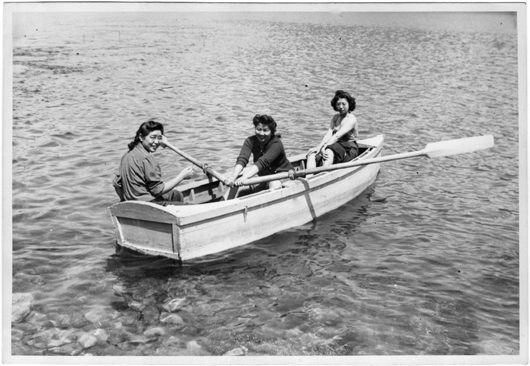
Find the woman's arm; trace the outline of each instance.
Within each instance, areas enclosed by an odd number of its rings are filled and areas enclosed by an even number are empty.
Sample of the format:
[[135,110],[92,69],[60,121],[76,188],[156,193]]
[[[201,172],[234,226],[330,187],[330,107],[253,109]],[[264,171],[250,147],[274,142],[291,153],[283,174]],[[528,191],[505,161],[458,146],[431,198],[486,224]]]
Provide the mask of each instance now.
[[325,146],[330,145],[337,142],[340,138],[350,131],[355,127],[357,121],[355,116],[351,115],[348,116],[348,117],[344,119],[341,123],[341,127],[338,129],[336,133],[331,136],[325,145]]
[[331,137],[333,134],[333,130],[329,128],[325,135],[322,139],[320,143],[316,147],[310,148],[307,155],[311,154],[312,153],[319,153],[322,148]]
[[241,164],[238,163],[234,166],[231,177],[228,177],[229,181],[229,185],[231,186],[235,181],[241,172],[244,168]]
[[313,153],[318,154],[327,143],[329,139],[333,136],[333,132],[334,122],[338,115],[334,115],[336,116],[333,116],[330,123],[329,128],[319,144],[316,147],[310,148],[307,155],[309,155]]
[[253,165],[239,178],[234,182],[234,185],[239,186],[243,185],[243,181],[256,175],[259,171],[258,167],[255,165]]
[[[158,192],[156,192],[156,197],[167,193],[174,189],[175,187],[185,179],[191,178],[194,172],[191,166],[184,169],[175,177],[167,181],[163,182],[163,188]],[[159,145],[166,149],[168,142],[169,144],[167,137],[164,135],[162,135],[162,139]]]
[[193,175],[193,167],[190,166],[181,171],[177,176],[170,180],[165,182],[163,182],[163,188],[160,194],[159,195],[165,194],[169,192],[175,188],[178,184],[182,182],[182,180],[189,178]]
[[236,179],[241,172],[246,166],[249,160],[252,150],[253,145],[251,137],[250,137],[245,140],[241,149],[232,173],[231,183],[235,185],[242,185],[236,182],[241,181],[241,179]]
[[320,151],[324,145],[326,145],[330,139],[333,135],[333,131],[330,127],[325,135],[318,146],[317,145],[317,150]]

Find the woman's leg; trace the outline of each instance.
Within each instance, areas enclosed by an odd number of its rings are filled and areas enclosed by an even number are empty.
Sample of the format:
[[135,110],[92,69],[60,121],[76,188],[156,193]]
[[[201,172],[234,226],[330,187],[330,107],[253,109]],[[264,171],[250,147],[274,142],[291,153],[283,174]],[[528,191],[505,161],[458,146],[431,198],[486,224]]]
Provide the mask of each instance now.
[[316,166],[316,153],[312,153],[307,156],[307,169],[315,168]]
[[276,180],[269,182],[269,189],[272,190],[280,189],[282,188],[282,184],[280,180]]
[[151,201],[151,202],[159,204],[163,206],[172,205],[184,205],[184,198],[183,194],[179,191],[175,189],[171,191]]
[[330,149],[326,149],[324,155],[323,167],[324,166],[329,166],[333,164],[334,158],[334,154],[332,150]]

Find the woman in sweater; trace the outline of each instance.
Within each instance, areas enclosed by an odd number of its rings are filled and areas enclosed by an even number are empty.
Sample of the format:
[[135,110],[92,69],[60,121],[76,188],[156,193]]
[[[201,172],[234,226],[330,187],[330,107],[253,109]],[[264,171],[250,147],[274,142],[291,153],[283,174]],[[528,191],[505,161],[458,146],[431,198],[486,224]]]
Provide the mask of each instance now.
[[[233,186],[242,186],[245,180],[256,175],[263,176],[291,170],[294,169],[286,156],[282,142],[276,134],[277,124],[271,116],[265,115],[256,115],[253,119],[253,123],[255,127],[255,135],[248,137],[245,141],[242,147],[233,170],[231,181]],[[272,182],[258,184],[250,187],[253,192],[266,188],[275,189],[281,188],[281,182],[277,180]],[[253,157],[254,164],[248,169],[238,178],[239,175],[248,164],[251,153]]]

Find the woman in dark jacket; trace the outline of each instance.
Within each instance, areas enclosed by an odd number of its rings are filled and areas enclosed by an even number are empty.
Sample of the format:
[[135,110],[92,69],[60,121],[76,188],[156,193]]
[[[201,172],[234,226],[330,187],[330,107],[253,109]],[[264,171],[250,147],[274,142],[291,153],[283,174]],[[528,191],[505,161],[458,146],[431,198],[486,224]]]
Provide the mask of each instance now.
[[[294,169],[286,156],[283,145],[279,137],[275,135],[277,124],[271,116],[265,115],[256,115],[253,119],[253,123],[255,127],[255,135],[248,137],[244,143],[233,170],[231,181],[234,186],[243,186],[243,181],[256,175],[263,176],[291,170]],[[277,180],[253,186],[251,186],[252,191],[255,191],[268,188],[273,189],[281,188],[281,182]],[[248,169],[238,178],[239,175],[248,164],[251,153],[253,157],[254,164]]]

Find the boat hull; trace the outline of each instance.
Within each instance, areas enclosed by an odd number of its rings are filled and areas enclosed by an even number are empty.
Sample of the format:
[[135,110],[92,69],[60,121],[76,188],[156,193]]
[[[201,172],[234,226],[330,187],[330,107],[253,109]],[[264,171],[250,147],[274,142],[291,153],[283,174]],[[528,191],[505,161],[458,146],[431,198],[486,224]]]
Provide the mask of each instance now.
[[[267,190],[235,199],[196,205],[162,206],[146,202],[123,202],[110,207],[109,211],[116,230],[117,243],[122,246],[148,254],[164,256],[181,260],[187,260],[231,249],[267,237],[280,231],[305,224],[328,212],[332,211],[355,198],[374,182],[380,169],[380,164],[371,164],[341,169],[287,182],[281,190]],[[358,142],[370,148],[362,158],[375,158],[381,154],[383,135]]]

